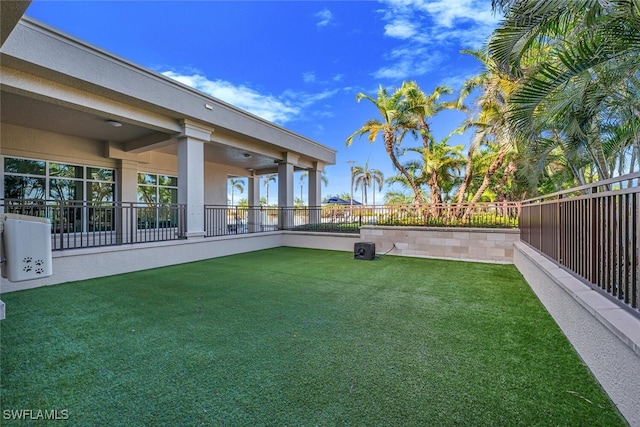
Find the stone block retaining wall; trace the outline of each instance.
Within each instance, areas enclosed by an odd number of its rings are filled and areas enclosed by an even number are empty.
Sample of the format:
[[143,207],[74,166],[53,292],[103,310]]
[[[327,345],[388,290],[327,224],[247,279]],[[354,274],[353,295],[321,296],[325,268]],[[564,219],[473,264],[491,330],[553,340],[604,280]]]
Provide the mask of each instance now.
[[514,243],[519,241],[519,230],[515,229],[444,228],[415,227],[363,226],[360,231],[360,240],[375,243],[377,254],[387,253],[391,255],[413,256],[500,263],[513,263],[514,249]]

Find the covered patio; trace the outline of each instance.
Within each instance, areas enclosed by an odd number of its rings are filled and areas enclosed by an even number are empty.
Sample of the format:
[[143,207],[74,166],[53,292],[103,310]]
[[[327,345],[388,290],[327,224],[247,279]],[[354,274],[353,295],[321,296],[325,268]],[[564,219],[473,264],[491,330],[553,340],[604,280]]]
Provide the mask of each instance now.
[[[304,169],[309,179],[308,201],[310,205],[321,205],[320,177],[325,166],[335,163],[335,151],[318,143],[116,56],[29,18],[21,17],[9,35],[3,35],[0,73],[2,113],[0,154],[2,161],[2,196],[5,206],[38,205],[65,232],[109,231],[122,241],[132,226],[142,229],[177,228],[170,232],[183,240],[205,237],[205,205],[227,205],[227,181],[231,176],[248,179],[248,201],[250,206],[259,206],[261,175],[278,174],[278,206],[292,206],[294,198],[293,173]],[[10,13],[3,13],[3,32],[12,25]],[[61,203],[68,203],[69,209],[62,209]]]

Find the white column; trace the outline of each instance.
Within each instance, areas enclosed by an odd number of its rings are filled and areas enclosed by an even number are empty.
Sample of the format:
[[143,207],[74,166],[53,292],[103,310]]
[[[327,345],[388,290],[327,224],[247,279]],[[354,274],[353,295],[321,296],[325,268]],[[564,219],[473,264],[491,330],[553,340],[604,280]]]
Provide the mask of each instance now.
[[138,163],[139,162],[125,159],[120,159],[120,164],[116,172],[116,186],[117,190],[116,201],[121,203],[122,208],[117,210],[116,219],[116,238],[119,243],[128,243],[133,234],[137,232],[136,209],[130,205],[137,202],[138,193],[137,189]]
[[205,236],[204,223],[204,143],[210,140],[211,131],[187,122],[183,122],[183,132],[178,139],[178,203],[186,205],[186,224],[183,228],[185,238],[201,237]]
[[293,225],[293,212],[292,208],[294,204],[294,190],[293,181],[294,165],[297,161],[298,157],[287,152],[283,161],[278,164],[278,196],[279,218],[279,229],[290,229]]
[[321,189],[323,165],[316,163],[314,169],[308,171],[309,183],[308,191],[309,209],[309,224],[317,224],[321,222]]
[[137,202],[137,194],[138,196],[137,188],[138,162],[136,161],[122,159],[116,173],[117,193],[116,200],[119,202]]
[[308,193],[309,206],[318,207],[320,206],[322,201],[321,194],[322,174],[324,165],[316,163],[314,169],[308,171],[309,180]]
[[260,193],[260,177],[254,174],[248,178],[248,202],[249,206],[248,219],[248,231],[251,233],[260,231],[260,203],[259,199]]

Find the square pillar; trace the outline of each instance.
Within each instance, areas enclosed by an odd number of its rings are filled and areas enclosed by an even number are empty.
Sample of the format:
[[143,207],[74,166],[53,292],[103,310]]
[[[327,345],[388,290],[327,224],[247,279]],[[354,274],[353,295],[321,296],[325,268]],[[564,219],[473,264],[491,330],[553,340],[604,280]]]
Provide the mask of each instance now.
[[204,143],[210,140],[211,131],[197,126],[191,123],[183,122],[183,132],[178,138],[178,203],[186,206],[186,224],[182,225],[183,237],[188,238],[203,237],[205,233],[204,224]]
[[322,173],[322,169],[317,166],[313,169],[308,171],[309,183],[308,189],[309,211],[309,223],[314,224],[319,224],[321,221],[321,193]]
[[279,214],[278,219],[279,225],[279,229],[288,229],[292,228],[294,215],[293,209],[294,201],[294,165],[297,161],[298,157],[289,153],[285,153],[284,160],[278,164],[278,200]]
[[260,203],[259,199],[260,193],[260,177],[254,174],[248,178],[248,203],[249,207],[248,218],[248,229],[249,233],[257,232],[261,231],[260,216]]
[[138,162],[130,160],[122,159],[119,166],[116,171],[116,200],[119,204],[120,208],[116,208],[115,217],[115,222],[116,238],[118,243],[129,243],[131,238],[134,237],[137,230],[137,221],[136,210],[134,207],[138,200],[138,180]]
[[137,190],[138,182],[138,161],[126,160],[119,160],[120,165],[116,172],[116,183],[117,191],[116,200],[119,202],[127,202],[136,203],[138,200],[138,188]]
[[310,207],[317,207],[321,206],[322,199],[321,198],[321,192],[322,176],[323,168],[318,166],[313,169],[308,171],[309,182],[308,191],[308,198]]

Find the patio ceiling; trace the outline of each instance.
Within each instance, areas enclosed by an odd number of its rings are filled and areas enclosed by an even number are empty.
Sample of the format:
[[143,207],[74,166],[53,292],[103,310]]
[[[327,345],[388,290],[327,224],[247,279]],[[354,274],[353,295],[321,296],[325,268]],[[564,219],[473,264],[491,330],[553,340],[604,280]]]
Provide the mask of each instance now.
[[[177,155],[177,140],[175,134],[171,134],[102,114],[84,111],[50,102],[9,92],[3,90],[0,95],[0,121],[4,123],[87,139],[103,141],[110,141],[122,144],[126,151],[139,152],[152,150]],[[230,165],[248,170],[251,169],[268,173],[272,171],[279,160],[277,151],[270,155],[259,153],[260,147],[256,145],[254,150],[236,147],[212,141],[205,146],[205,161]],[[239,137],[223,131],[216,131],[213,136],[218,139],[239,140]],[[122,127],[112,127],[107,122],[110,118],[122,123]],[[128,150],[127,145],[137,147]],[[267,151],[264,146],[261,151]]]

